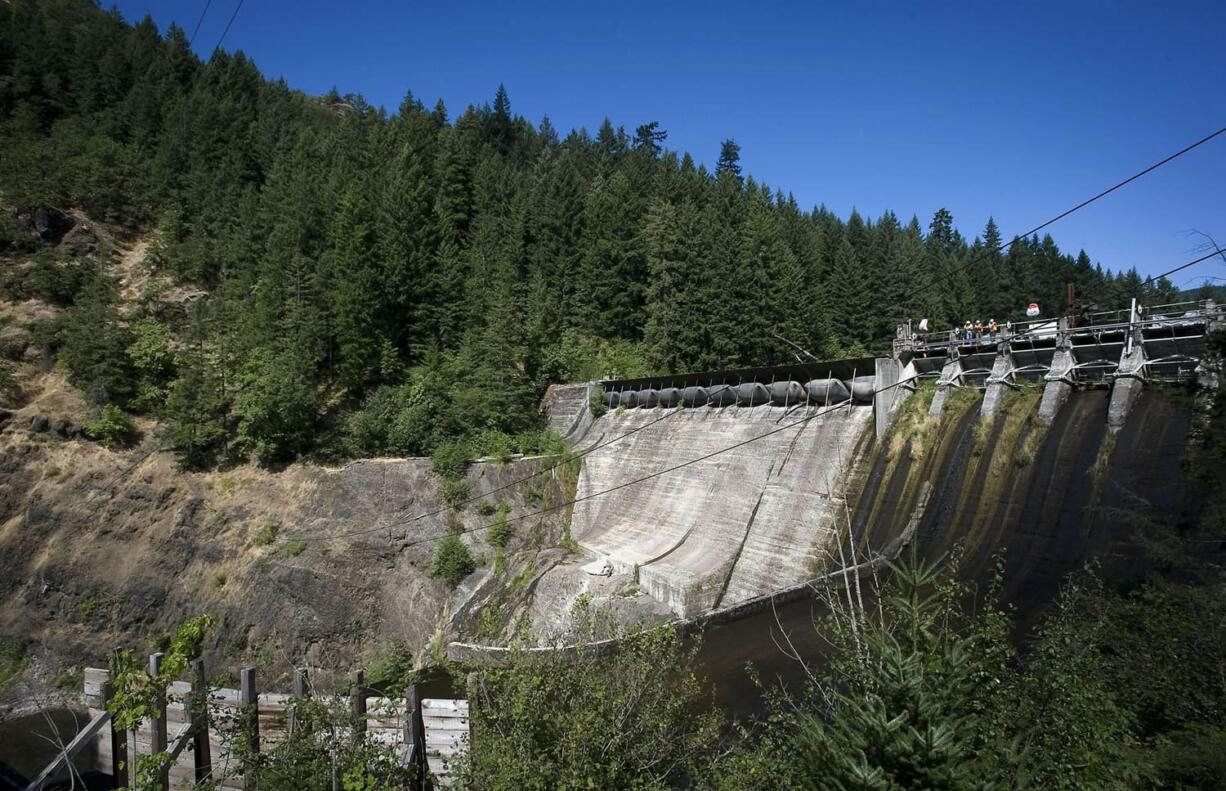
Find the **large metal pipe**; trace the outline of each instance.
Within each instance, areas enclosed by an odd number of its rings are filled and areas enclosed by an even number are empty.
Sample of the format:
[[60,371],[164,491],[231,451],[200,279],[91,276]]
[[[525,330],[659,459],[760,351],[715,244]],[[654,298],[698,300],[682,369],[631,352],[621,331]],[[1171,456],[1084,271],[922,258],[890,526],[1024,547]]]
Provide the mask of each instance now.
[[697,386],[690,386],[684,388],[680,391],[682,403],[688,407],[702,406],[708,403],[708,388]]
[[754,382],[739,384],[736,388],[736,401],[738,405],[745,406],[754,406],[767,403],[770,399],[770,394],[766,386],[760,383]]
[[857,376],[847,382],[848,387],[855,402],[862,404],[872,404],[875,393],[875,376]]
[[794,406],[805,401],[806,395],[804,387],[797,381],[781,381],[772,383],[768,388],[771,403],[780,406]]
[[850,397],[850,393],[844,382],[838,379],[829,378],[811,380],[805,384],[805,388],[808,395],[810,404],[816,406],[823,406],[846,402]]

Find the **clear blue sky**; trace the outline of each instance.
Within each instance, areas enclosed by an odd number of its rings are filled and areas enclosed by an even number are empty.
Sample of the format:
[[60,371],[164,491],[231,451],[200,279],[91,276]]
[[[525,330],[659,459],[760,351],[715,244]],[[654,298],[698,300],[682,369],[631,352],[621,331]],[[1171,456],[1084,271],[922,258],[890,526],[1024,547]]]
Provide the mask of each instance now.
[[[890,208],[906,221],[914,212],[925,225],[937,207],[949,207],[961,232],[972,238],[992,214],[1006,235],[1025,230],[1226,123],[1226,3],[1218,2],[837,3],[496,3],[286,0],[246,0],[223,46],[245,51],[264,72],[308,93],[353,92],[394,110],[407,89],[429,105],[442,97],[454,118],[466,105],[491,101],[499,82],[506,83],[514,111],[537,123],[547,113],[558,129],[597,128],[605,116],[630,130],[654,119],[669,131],[668,146],[712,164],[724,137],[737,139],[745,168],[760,180],[793,193],[804,207],[823,203],[844,217],[854,207],[873,217]],[[1063,249],[1083,249],[1106,266],[1155,273],[1196,257],[1186,229],[1199,228],[1226,244],[1226,140],[1225,135],[1050,229]],[[173,20],[191,32],[206,0],[119,0],[118,7],[130,21],[151,13],[162,29]],[[207,57],[238,0],[213,0],[194,47]],[[1178,285],[1207,276],[1226,277],[1226,263],[1202,264],[1174,278]]]

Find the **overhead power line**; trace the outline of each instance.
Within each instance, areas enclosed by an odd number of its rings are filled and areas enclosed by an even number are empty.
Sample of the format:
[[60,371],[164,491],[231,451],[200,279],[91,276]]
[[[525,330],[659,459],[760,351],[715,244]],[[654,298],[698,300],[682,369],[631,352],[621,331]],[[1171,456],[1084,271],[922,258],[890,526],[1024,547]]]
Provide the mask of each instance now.
[[211,0],[206,0],[204,8],[189,38],[188,43],[189,49],[194,42],[204,20],[211,5]]
[[1157,280],[1188,268],[1194,265],[1219,256],[1221,252],[1216,250],[1194,260],[1181,265],[1160,274],[1152,276],[1143,281],[1140,285],[1143,286],[1153,281]]
[[[959,268],[963,270],[992,254],[1002,252],[1017,242],[1027,238],[1101,199],[1216,138],[1226,133],[1226,125],[1107,188],[1049,219],[1020,234],[1015,234],[1007,241],[994,248],[984,250],[978,255],[970,258],[960,264]],[[939,284],[933,280],[926,285],[930,289],[938,288]],[[1143,285],[1165,275],[1160,275],[1145,281]]]
[[215,52],[219,50],[244,3],[244,0],[238,0],[237,4],[222,33],[217,43],[211,52]]

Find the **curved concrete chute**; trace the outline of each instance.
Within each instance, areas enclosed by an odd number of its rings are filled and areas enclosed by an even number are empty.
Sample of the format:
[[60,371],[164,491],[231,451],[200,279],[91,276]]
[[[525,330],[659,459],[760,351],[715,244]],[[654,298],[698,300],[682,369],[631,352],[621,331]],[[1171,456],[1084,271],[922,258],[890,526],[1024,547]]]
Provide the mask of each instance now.
[[[578,498],[638,480],[636,484],[575,504],[571,532],[584,548],[604,559],[619,573],[637,573],[640,587],[684,617],[740,601],[811,575],[824,555],[830,530],[843,506],[830,492],[845,482],[844,466],[850,463],[854,447],[872,422],[871,409],[855,409],[822,415],[821,407],[800,407],[795,413],[798,425],[779,431],[776,421],[786,408],[763,405],[760,409],[717,412],[690,410],[586,458],[577,491]],[[647,413],[627,411],[602,417],[609,433],[622,434],[652,419]],[[717,450],[720,454],[654,478],[637,480],[686,459],[699,459]]]

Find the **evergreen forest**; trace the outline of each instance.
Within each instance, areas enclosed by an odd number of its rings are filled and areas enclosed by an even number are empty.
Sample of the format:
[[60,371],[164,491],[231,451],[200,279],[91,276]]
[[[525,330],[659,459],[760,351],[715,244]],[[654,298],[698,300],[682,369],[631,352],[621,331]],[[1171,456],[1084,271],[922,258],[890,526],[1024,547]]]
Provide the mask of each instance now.
[[[1175,289],[1061,250],[1050,236],[1006,240],[992,217],[966,218],[983,229],[968,239],[943,208],[931,217],[837,215],[824,207],[802,207],[789,193],[746,174],[735,140],[713,141],[714,170],[667,146],[667,130],[656,120],[565,131],[515,115],[507,90],[499,85],[491,103],[456,112],[407,94],[393,113],[348,93],[310,96],[264,77],[248,57],[219,49],[202,63],[178,26],[161,33],[149,17],[134,24],[85,0],[15,0],[0,9],[0,256],[37,253],[34,267],[6,271],[0,286],[12,298],[39,298],[67,308],[41,338],[96,407],[155,416],[187,466],[207,466],[230,453],[274,463],[375,454],[423,455],[450,441],[531,451],[542,443],[537,403],[548,383],[787,362],[799,346],[825,359],[887,350],[897,322],[927,318],[937,330],[971,319],[1020,319],[1027,303],[1038,302],[1047,316],[1062,313],[1069,281],[1083,302],[1113,308],[1140,294],[1169,302]],[[151,241],[147,261],[185,287],[191,298],[121,311],[116,285],[101,263],[60,256],[31,236],[30,217],[47,208],[73,210]]]

